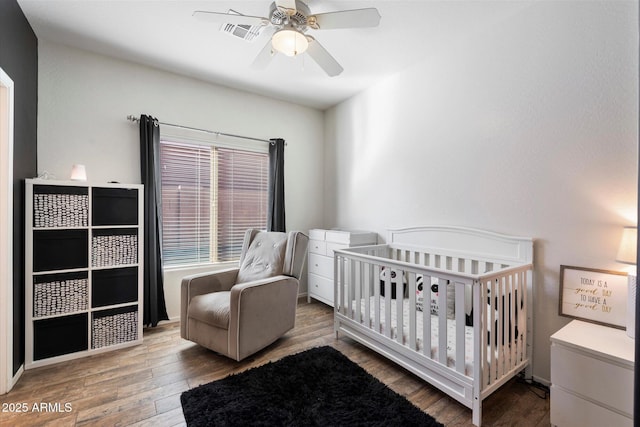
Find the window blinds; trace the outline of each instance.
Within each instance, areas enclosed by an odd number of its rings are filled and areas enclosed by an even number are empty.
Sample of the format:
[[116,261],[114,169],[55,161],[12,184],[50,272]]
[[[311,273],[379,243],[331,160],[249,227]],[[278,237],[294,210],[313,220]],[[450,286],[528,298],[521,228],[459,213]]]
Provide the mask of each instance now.
[[239,258],[244,232],[249,228],[266,228],[268,182],[268,154],[199,144],[162,140],[160,154],[163,232],[163,261],[165,266],[172,265],[193,264],[235,260]]
[[218,147],[215,151],[215,159],[214,163],[217,167],[217,191],[214,200],[217,237],[217,255],[219,261],[225,261],[239,259],[245,231],[250,228],[266,229],[267,219],[268,173],[268,154],[236,150]]

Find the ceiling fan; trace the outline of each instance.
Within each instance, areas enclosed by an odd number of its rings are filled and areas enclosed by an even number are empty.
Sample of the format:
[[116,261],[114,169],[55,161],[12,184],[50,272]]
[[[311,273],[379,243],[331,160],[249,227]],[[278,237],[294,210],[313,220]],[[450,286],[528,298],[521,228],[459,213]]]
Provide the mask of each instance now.
[[337,76],[343,71],[342,67],[316,39],[305,33],[310,29],[317,30],[374,27],[379,25],[381,16],[376,8],[369,8],[313,14],[305,3],[299,0],[276,0],[271,5],[268,17],[263,17],[205,11],[194,11],[193,16],[204,21],[243,25],[264,27],[271,37],[269,41],[259,53],[252,64],[254,68],[265,69],[275,54],[279,52],[289,56],[296,56],[305,52],[330,76]]

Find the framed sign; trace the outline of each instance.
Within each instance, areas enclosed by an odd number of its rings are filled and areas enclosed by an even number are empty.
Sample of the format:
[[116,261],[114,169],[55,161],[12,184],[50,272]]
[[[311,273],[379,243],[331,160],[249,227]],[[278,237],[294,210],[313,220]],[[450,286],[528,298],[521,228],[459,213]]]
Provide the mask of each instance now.
[[600,324],[625,330],[626,320],[626,310],[628,289],[627,284],[627,273],[614,271],[560,265],[560,292],[559,315]]

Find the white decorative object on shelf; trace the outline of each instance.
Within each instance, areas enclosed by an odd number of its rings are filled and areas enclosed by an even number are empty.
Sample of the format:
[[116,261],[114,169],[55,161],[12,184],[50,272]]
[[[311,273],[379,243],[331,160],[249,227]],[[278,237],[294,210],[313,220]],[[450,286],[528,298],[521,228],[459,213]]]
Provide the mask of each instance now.
[[72,170],[70,178],[71,180],[82,181],[86,181],[87,179],[86,169],[84,165],[79,164],[75,164],[72,166]]

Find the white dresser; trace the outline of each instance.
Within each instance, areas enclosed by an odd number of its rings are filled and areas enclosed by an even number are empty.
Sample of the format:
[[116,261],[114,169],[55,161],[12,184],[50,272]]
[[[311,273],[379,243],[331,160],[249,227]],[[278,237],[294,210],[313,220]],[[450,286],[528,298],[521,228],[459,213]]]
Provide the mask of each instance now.
[[634,340],[627,336],[625,331],[575,320],[551,336],[551,405],[550,418],[551,424],[560,427],[617,426],[615,427],[633,426]]
[[321,229],[313,229],[309,231],[310,239],[308,249],[309,253],[308,260],[308,302],[312,298],[332,306],[334,305],[334,250],[356,246],[367,245],[372,245],[377,243],[377,234],[372,232],[364,231],[353,231],[334,229],[329,230]]

